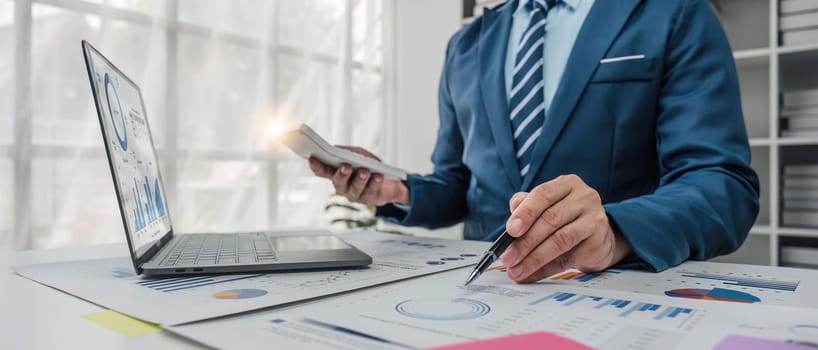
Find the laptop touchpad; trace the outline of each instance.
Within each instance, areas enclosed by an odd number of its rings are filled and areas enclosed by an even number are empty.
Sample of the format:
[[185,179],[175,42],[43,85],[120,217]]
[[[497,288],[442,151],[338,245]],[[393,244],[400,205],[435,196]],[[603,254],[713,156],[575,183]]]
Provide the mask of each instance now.
[[301,251],[324,250],[351,249],[351,248],[345,241],[333,236],[268,236],[276,251],[282,252],[289,251]]

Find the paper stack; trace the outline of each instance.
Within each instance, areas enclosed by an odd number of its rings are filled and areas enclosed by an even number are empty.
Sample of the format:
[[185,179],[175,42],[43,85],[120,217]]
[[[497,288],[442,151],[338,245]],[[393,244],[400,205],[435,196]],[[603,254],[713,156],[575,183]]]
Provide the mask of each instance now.
[[818,89],[791,91],[782,93],[781,130],[781,136],[788,137],[818,136]]
[[818,164],[813,164],[809,165],[788,165],[784,167],[783,188],[782,200],[783,198],[782,225],[790,227],[818,227]]
[[810,237],[793,237],[781,236],[779,240],[780,253],[779,258],[779,265],[788,267],[809,268],[818,269],[818,238]]
[[784,46],[818,43],[818,0],[780,0],[779,5],[779,30],[781,38],[781,45]]

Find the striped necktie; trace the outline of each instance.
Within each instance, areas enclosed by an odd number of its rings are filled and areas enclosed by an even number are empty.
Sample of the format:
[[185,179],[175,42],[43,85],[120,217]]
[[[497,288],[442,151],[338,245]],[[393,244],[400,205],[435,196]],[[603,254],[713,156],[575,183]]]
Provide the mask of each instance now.
[[517,46],[515,63],[513,71],[512,88],[509,96],[511,109],[510,115],[517,161],[521,173],[521,177],[525,177],[529,170],[535,141],[539,138],[545,118],[545,113],[543,71],[543,52],[547,12],[557,4],[558,0],[529,0],[528,6],[533,6],[529,23]]

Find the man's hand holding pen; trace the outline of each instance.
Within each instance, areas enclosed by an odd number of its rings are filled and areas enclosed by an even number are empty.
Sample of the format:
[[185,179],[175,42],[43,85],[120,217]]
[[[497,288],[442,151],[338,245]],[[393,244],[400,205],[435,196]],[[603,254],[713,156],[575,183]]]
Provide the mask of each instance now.
[[540,185],[529,192],[519,192],[510,199],[510,209],[512,213],[506,225],[507,233],[516,238],[501,257],[503,262],[508,268],[508,276],[518,283],[528,283],[537,281],[574,266],[583,271],[596,271],[603,270],[619,262],[631,253],[630,246],[623,236],[612,229],[598,193],[575,175],[565,175]]

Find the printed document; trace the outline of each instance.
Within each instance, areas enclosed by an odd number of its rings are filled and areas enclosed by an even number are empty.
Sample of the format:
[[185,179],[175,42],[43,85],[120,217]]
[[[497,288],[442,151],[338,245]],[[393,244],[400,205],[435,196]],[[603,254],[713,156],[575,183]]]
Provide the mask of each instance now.
[[373,288],[341,296],[332,297],[302,305],[238,317],[168,328],[174,332],[216,348],[232,349],[248,348],[262,344],[275,344],[280,348],[317,349],[420,349],[537,331],[551,332],[594,348],[607,349],[750,349],[754,348],[805,349],[818,343],[818,310],[703,298],[682,298],[568,285],[550,280],[528,285],[515,284],[499,269],[487,272],[474,284],[464,287],[461,281],[469,269],[459,269],[431,276]]
[[41,264],[15,267],[14,271],[25,277],[97,304],[148,322],[167,325],[187,323],[315,298],[475,264],[489,244],[484,242],[422,238],[366,231],[346,233],[341,237],[373,257],[373,263],[369,268],[308,272],[207,276],[192,276],[173,278],[144,278],[134,275],[130,259],[124,258]]

